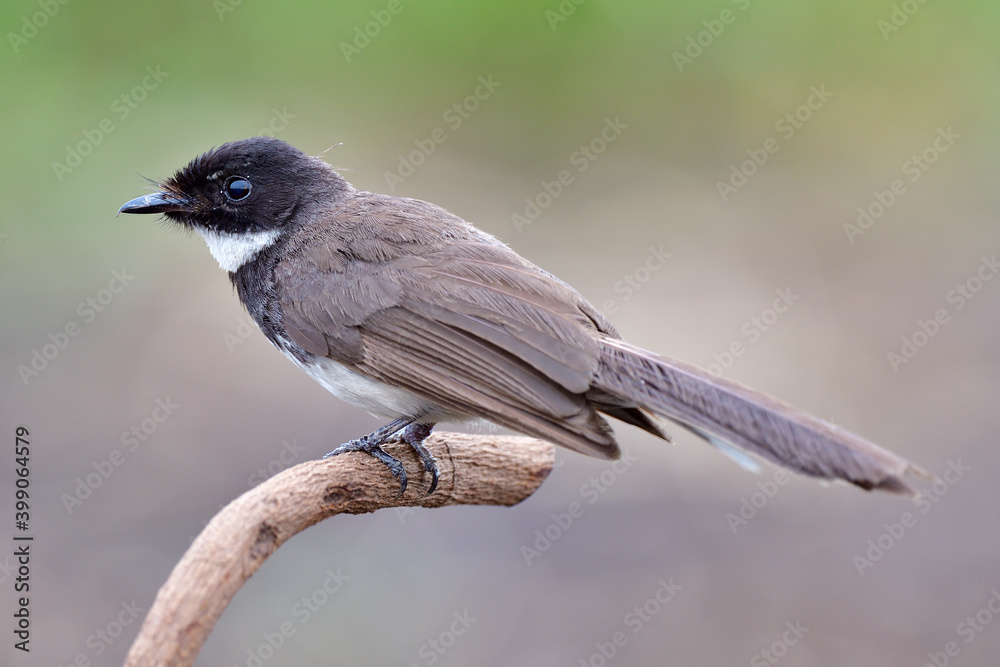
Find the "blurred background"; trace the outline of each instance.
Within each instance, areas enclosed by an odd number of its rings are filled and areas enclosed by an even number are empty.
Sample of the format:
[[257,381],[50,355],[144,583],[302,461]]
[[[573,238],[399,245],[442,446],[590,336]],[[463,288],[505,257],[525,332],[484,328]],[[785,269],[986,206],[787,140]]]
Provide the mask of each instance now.
[[[8,630],[0,663],[33,665],[120,664],[159,587],[196,534],[221,506],[285,466],[314,458],[380,424],[337,400],[276,352],[249,321],[203,242],[145,217],[114,217],[118,207],[212,146],[251,135],[272,134],[328,161],[358,188],[426,199],[459,214],[578,288],[634,343],[713,370],[794,403],[910,458],[942,478],[917,501],[779,474],[769,465],[752,475],[683,431],[668,446],[628,426],[615,426],[630,464],[618,468],[562,450],[544,487],[519,507],[389,511],[325,521],[281,547],[234,599],[199,658],[200,665],[987,665],[1000,653],[1000,461],[998,152],[1000,91],[997,3],[848,2],[427,2],[391,0],[344,4],[240,2],[66,3],[13,0],[0,7],[4,27],[0,247],[2,431],[10,444],[0,462],[4,524],[13,537],[13,433],[19,424],[31,431],[32,653],[16,652]],[[14,607],[12,546],[0,560],[1,607],[9,627]],[[584,510],[567,528],[563,515],[574,502]]]

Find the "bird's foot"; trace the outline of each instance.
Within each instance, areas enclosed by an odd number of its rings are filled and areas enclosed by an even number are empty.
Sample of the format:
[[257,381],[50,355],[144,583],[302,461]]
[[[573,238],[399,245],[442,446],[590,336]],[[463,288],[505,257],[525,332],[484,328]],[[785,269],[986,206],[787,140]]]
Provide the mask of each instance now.
[[436,489],[439,479],[439,470],[435,458],[423,444],[424,440],[431,434],[434,424],[418,423],[414,422],[407,426],[402,432],[402,438],[419,456],[426,472],[431,474],[431,483],[426,495],[432,494]]
[[400,483],[400,497],[405,493],[408,483],[406,471],[401,462],[383,449],[382,445],[400,436],[419,456],[426,472],[430,473],[432,477],[428,495],[434,492],[438,483],[439,473],[435,458],[422,443],[430,434],[434,424],[417,423],[408,418],[400,418],[363,437],[344,443],[322,458],[328,458],[348,452],[361,451],[369,454],[385,464]]

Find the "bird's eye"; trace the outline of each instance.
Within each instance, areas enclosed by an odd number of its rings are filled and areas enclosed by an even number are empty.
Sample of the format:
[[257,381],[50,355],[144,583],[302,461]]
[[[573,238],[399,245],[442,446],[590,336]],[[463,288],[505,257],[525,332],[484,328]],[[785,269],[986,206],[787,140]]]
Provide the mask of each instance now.
[[227,198],[232,201],[239,201],[244,199],[250,194],[252,186],[248,180],[242,177],[232,177],[226,183],[224,192]]

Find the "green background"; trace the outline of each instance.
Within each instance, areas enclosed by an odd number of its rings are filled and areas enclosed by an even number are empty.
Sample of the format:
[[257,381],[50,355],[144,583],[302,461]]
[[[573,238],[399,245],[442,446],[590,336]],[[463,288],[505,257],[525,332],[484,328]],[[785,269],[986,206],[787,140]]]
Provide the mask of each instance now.
[[[954,641],[962,665],[986,664],[1000,652],[1000,622],[965,635],[961,623],[988,604],[1000,580],[998,405],[1000,286],[988,267],[1000,244],[997,220],[1000,6],[987,2],[525,2],[479,3],[411,1],[357,3],[3,3],[0,236],[0,408],[8,441],[19,423],[32,431],[33,645],[28,657],[2,644],[11,664],[120,663],[138,628],[134,621],[110,645],[94,638],[131,602],[145,609],[190,540],[219,508],[258,480],[257,469],[312,459],[379,423],[333,398],[242,325],[241,307],[202,242],[144,217],[114,217],[118,207],[210,147],[270,130],[310,154],[321,154],[357,187],[434,201],[478,225],[569,282],[610,315],[629,341],[705,367],[793,402],[906,456],[941,476],[956,461],[966,473],[928,493],[927,505],[803,479],[748,474],[683,432],[671,448],[625,426],[615,429],[636,463],[614,476],[606,463],[559,451],[557,468],[538,494],[514,509],[457,508],[337,518],[286,544],[236,597],[203,651],[199,665],[241,665],[285,621],[296,630],[264,664],[431,664],[426,642],[448,630],[457,611],[477,618],[435,664],[600,665],[600,645],[625,630],[616,664],[756,664],[796,620],[810,629],[784,652],[783,665],[922,664]],[[64,499],[167,398],[179,407],[70,513]],[[585,513],[530,565],[522,553],[574,501]],[[634,634],[625,616],[671,578],[681,590]],[[305,621],[293,609],[339,567],[350,579]],[[71,322],[80,330],[36,376],[18,370]],[[778,149],[724,200],[718,187],[771,139]],[[513,222],[563,170],[573,178],[529,226]],[[439,128],[446,138],[394,189],[386,178]],[[626,126],[582,172],[573,155],[599,137],[609,118]],[[90,319],[78,308],[123,270],[134,278]],[[862,235],[844,232],[898,180],[904,189]],[[935,331],[906,363],[890,363],[922,324]],[[11,518],[12,455],[0,459],[5,522]],[[96,145],[66,174],[52,166],[87,141]],[[581,489],[603,473],[611,481],[591,504]],[[771,317],[777,289],[797,296],[787,312]],[[935,160],[913,181],[906,163],[925,152]],[[13,611],[12,579],[3,571],[0,610]],[[890,548],[870,568],[857,564],[880,540]],[[777,124],[797,111],[804,120],[790,137]],[[767,498],[744,526],[726,519]],[[959,285],[980,288],[961,304],[948,296]],[[907,511],[915,521],[897,539],[889,533]],[[458,127],[445,116],[458,103],[470,110]],[[161,81],[142,89],[147,67],[167,74]],[[830,93],[824,103],[803,109],[814,89]],[[498,85],[474,100],[481,77]]]

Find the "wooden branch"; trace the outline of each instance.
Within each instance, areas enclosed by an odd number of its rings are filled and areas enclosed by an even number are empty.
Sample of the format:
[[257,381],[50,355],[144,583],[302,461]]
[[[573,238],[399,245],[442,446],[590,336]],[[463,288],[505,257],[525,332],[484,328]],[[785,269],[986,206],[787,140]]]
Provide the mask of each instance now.
[[526,437],[433,433],[424,443],[437,459],[440,471],[439,487],[432,496],[424,496],[430,482],[412,448],[401,443],[386,446],[386,450],[403,462],[410,480],[406,494],[398,498],[399,484],[384,465],[365,453],[351,453],[324,460],[310,461],[284,471],[248,491],[221,510],[194,541],[159,592],[127,656],[125,665],[192,665],[219,617],[241,586],[281,544],[299,532],[327,518],[341,513],[358,514],[396,506],[438,507],[448,505],[514,505],[531,495],[550,473],[554,460],[554,445]]

